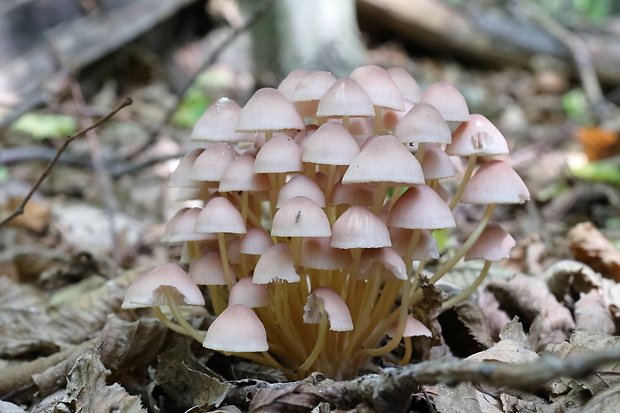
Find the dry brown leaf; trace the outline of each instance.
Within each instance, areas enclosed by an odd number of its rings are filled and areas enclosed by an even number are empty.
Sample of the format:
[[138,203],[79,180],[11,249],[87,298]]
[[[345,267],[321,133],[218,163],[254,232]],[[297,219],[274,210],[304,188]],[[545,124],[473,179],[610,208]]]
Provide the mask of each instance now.
[[598,394],[593,398],[585,405],[581,411],[581,413],[610,413],[617,412],[620,405],[620,388],[614,387],[615,388],[610,388]]
[[569,231],[568,236],[571,251],[575,259],[588,265],[595,271],[599,272],[604,277],[620,281],[620,253],[607,239],[604,235],[597,230],[593,224],[589,222],[585,222],[577,225]]
[[478,304],[482,311],[484,312],[490,335],[494,341],[499,341],[499,335],[503,327],[510,322],[510,319],[506,313],[499,308],[499,303],[493,294],[492,294],[486,290],[480,290],[478,297]]
[[[436,404],[437,411],[443,413],[459,413],[463,412],[480,413],[485,413],[481,408],[477,395],[477,391],[471,383],[462,383],[457,386],[451,387],[444,385],[438,385],[438,390],[437,395],[433,398]],[[495,412],[501,412],[499,409]]]
[[175,343],[174,347],[165,352],[159,354],[156,375],[157,384],[161,387],[169,401],[178,409],[186,410],[194,406],[212,407],[217,406],[223,401],[229,387],[229,384],[223,382],[219,376],[197,361],[191,351],[189,341],[180,337]]
[[517,273],[511,280],[494,280],[489,283],[487,289],[494,294],[500,305],[500,308],[512,316],[517,315],[526,326],[530,325],[539,314],[542,318],[542,327],[539,339],[539,345],[551,342],[558,342],[566,339],[569,331],[573,330],[575,326],[572,316],[569,310],[558,302],[554,296],[550,293],[544,281]]
[[106,369],[95,352],[90,352],[80,357],[69,374],[66,394],[62,401],[57,404],[61,406],[69,407],[82,413],[108,413],[114,411],[120,411],[126,413],[144,413],[148,412],[141,406],[140,397],[129,395],[117,382],[109,386],[106,383],[106,378],[111,372]]
[[616,330],[613,318],[609,310],[606,306],[600,293],[596,290],[593,290],[588,293],[583,295],[575,304],[574,312],[576,329],[596,333],[609,334],[613,334]]
[[[573,357],[590,353],[594,351],[603,351],[620,346],[620,337],[609,336],[609,335],[577,330],[571,336],[569,342],[548,345],[545,349],[546,352],[563,359],[569,356]],[[559,382],[563,382],[569,387],[575,389],[586,388],[591,394],[595,395],[608,388],[620,384],[620,363],[613,362],[606,365],[598,369],[596,373],[584,378],[567,380],[560,379]]]

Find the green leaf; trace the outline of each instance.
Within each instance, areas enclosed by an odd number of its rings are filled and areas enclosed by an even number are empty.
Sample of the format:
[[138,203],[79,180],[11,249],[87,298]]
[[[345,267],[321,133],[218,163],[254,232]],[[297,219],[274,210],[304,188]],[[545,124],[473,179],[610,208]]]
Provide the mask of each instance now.
[[56,114],[46,114],[28,113],[23,115],[14,122],[11,127],[12,131],[30,135],[35,138],[40,139],[51,138],[72,135],[76,130],[77,126],[76,122],[72,117]]
[[595,162],[591,162],[584,166],[570,169],[571,173],[575,176],[582,179],[594,181],[599,181],[609,183],[620,186],[620,168],[617,166],[605,161],[599,161]]
[[8,167],[4,165],[0,165],[0,184],[2,184],[8,181],[10,177],[9,170],[9,168]]
[[186,128],[192,128],[203,113],[209,107],[210,103],[209,99],[200,88],[193,87],[188,90],[181,104],[173,116],[172,121],[174,125]]

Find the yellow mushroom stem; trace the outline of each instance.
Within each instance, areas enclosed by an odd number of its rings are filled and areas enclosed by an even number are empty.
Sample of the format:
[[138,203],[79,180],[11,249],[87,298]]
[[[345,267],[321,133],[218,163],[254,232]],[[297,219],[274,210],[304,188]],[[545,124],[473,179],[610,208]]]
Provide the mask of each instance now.
[[459,202],[464,190],[466,185],[469,181],[473,172],[473,170],[476,164],[477,159],[477,155],[471,155],[469,158],[467,167],[460,182],[456,192],[450,201],[449,206],[452,211]]
[[187,335],[189,336],[189,333],[182,327],[166,317],[166,315],[162,312],[160,307],[152,307],[152,310],[156,317],[167,327],[176,332],[180,334]]
[[406,318],[407,320],[409,306],[405,297],[409,297],[409,288],[411,284],[408,278],[407,280],[403,281],[401,289],[401,297],[403,297],[401,304],[398,310],[399,318],[398,328],[391,340],[387,344],[382,347],[373,349],[367,349],[363,351],[371,356],[381,356],[388,353],[397,347],[403,336],[406,325]]
[[412,352],[412,348],[411,337],[404,337],[403,339],[405,346],[405,351],[401,360],[398,364],[400,366],[404,366],[408,364],[411,358]]
[[204,341],[206,333],[198,330],[189,324],[182,314],[175,301],[174,295],[170,288],[166,288],[165,295],[170,309],[176,320],[180,325],[188,334],[190,336],[202,344]]
[[225,278],[229,292],[233,285],[231,273],[230,266],[227,253],[226,244],[225,233],[217,233],[219,251],[224,271]]
[[328,316],[322,304],[319,304],[321,308],[320,309],[320,319],[317,338],[315,345],[312,351],[308,357],[305,361],[299,368],[297,372],[299,377],[304,377],[306,372],[312,365],[317,359],[323,348],[328,328]]

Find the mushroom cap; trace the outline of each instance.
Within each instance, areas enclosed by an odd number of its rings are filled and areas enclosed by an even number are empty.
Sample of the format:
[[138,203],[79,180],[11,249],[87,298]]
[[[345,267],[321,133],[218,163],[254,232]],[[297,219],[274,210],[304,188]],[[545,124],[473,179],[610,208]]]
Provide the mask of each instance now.
[[446,154],[453,156],[489,155],[488,156],[508,154],[509,150],[505,138],[501,133],[484,115],[472,114],[469,119],[461,124],[452,135],[452,143],[446,146]]
[[287,244],[275,244],[267,250],[259,259],[254,269],[253,280],[254,284],[267,284],[276,281],[286,281],[290,283],[300,281],[300,277],[295,271],[293,257]]
[[251,142],[256,138],[253,134],[236,132],[235,129],[241,109],[235,102],[225,97],[219,99],[208,108],[202,115],[196,123],[190,136],[190,140],[203,141],[236,142],[242,142],[246,141]]
[[435,107],[442,115],[446,121],[457,121],[461,122],[469,119],[469,112],[466,101],[461,93],[457,90],[455,86],[448,82],[438,82],[430,85],[428,89],[424,93],[420,99],[420,103],[427,103]]
[[235,149],[227,143],[223,142],[216,142],[205,149],[194,161],[190,173],[190,179],[201,181],[212,181],[219,182],[226,168],[238,155]]
[[415,229],[431,229],[448,228],[456,226],[453,214],[449,207],[433,189],[426,185],[419,185],[408,188],[396,202],[390,211],[387,223],[390,227],[395,227]]
[[[439,259],[439,254],[437,242],[430,231],[426,229],[421,229],[418,241],[413,254],[413,260],[423,261],[430,259]],[[411,240],[414,229],[392,227],[389,230],[392,242],[392,248],[401,256],[405,256]]]
[[213,234],[201,233],[195,231],[196,220],[202,210],[201,208],[185,208],[179,211],[168,223],[161,241],[163,243],[177,243],[191,241],[199,241],[216,239],[217,237]]
[[228,199],[221,197],[216,197],[209,201],[198,215],[195,226],[195,231],[207,233],[226,233],[245,234],[247,231],[241,214]]
[[391,246],[391,241],[389,236],[389,232],[384,222],[367,208],[362,206],[350,206],[334,223],[332,229],[331,247],[343,249],[362,248],[379,248],[387,246]]
[[407,71],[402,68],[398,67],[387,69],[387,72],[395,83],[400,91],[403,98],[409,100],[414,103],[419,102],[422,95],[421,89],[417,82]]
[[267,232],[258,228],[252,227],[248,229],[246,234],[241,237],[239,249],[240,253],[251,255],[261,255],[270,247],[274,244],[273,241]]
[[325,93],[337,80],[330,72],[324,71],[314,71],[300,79],[294,92],[292,99],[289,99],[293,102],[298,102],[319,101]]
[[414,156],[400,143],[396,137],[390,135],[374,136],[367,141],[362,149],[348,168],[342,179],[343,184],[375,182],[391,182],[405,185],[424,184],[424,178],[420,164]]
[[456,172],[451,159],[445,152],[435,145],[430,144],[425,147],[424,157],[421,164],[425,179],[440,179],[454,176]]
[[[403,337],[421,336],[432,337],[432,332],[422,323],[418,320],[410,316],[408,316],[406,320],[405,329],[403,335]],[[392,337],[396,334],[398,327],[398,320],[396,320],[385,333],[389,336],[387,337]]]
[[293,104],[274,88],[264,88],[258,90],[250,99],[241,111],[238,120],[235,131],[242,132],[275,131],[293,129],[301,130],[304,129],[304,123]]
[[406,264],[399,254],[392,247],[383,247],[385,248],[369,249],[363,251],[360,263],[360,274],[358,275],[358,279],[369,279],[375,276],[373,269],[376,266],[381,266],[384,270],[378,273],[384,278],[390,278],[394,279],[407,280]]
[[123,309],[132,309],[168,305],[167,299],[165,294],[166,290],[172,291],[176,305],[205,305],[204,298],[200,290],[194,282],[182,268],[175,264],[169,263],[165,263],[154,268],[150,271],[139,275],[128,288],[122,306]]
[[330,245],[331,239],[328,237],[307,237],[302,240],[300,263],[303,267],[321,270],[335,270],[347,268],[350,264],[352,260],[351,253],[342,249],[332,248]]
[[353,161],[360,151],[356,141],[345,127],[341,124],[337,122],[326,122],[304,140],[302,147],[302,161],[311,163],[335,165],[350,165]]
[[193,165],[195,161],[200,155],[203,152],[204,148],[196,148],[191,150],[185,155],[183,157],[174,171],[171,175],[168,185],[170,187],[193,187],[198,185],[198,182],[192,181],[190,178]]
[[294,140],[288,136],[283,134],[275,134],[272,138],[261,147],[256,156],[253,168],[253,173],[275,173],[298,172],[303,171],[302,150]]
[[333,188],[331,204],[332,206],[345,204],[348,205],[354,205],[369,206],[373,205],[376,195],[376,186],[373,184],[364,183],[356,184],[344,184],[340,180]]
[[228,303],[229,306],[238,304],[242,304],[248,307],[253,308],[263,307],[269,305],[271,302],[271,296],[266,285],[260,285],[252,282],[252,277],[246,277],[241,279],[231,287]]
[[236,304],[227,307],[213,322],[207,331],[203,346],[210,349],[228,352],[263,352],[269,349],[264,325],[251,308],[241,304]]
[[416,104],[407,99],[403,100],[404,107],[404,111],[386,110],[382,116],[383,126],[384,130],[395,131],[396,127],[401,120]]
[[346,78],[341,78],[328,89],[320,99],[316,113],[316,117],[342,117],[346,116],[353,117],[367,117],[374,116],[375,113],[373,104],[370,98],[364,90],[354,79]]
[[451,142],[452,138],[449,126],[436,108],[427,103],[419,103],[414,106],[400,121],[397,125],[395,131],[395,135],[399,137],[400,141],[406,144],[425,142],[437,143],[442,144]]
[[312,200],[321,208],[325,207],[325,195],[319,186],[315,181],[304,175],[297,175],[293,177],[283,186],[278,194],[278,200],[277,198],[276,208],[280,208],[289,200],[297,196],[304,196]]
[[291,102],[296,88],[299,82],[306,76],[313,72],[308,70],[295,69],[288,74],[281,82],[278,86],[277,89],[280,93]]
[[219,192],[245,191],[265,191],[269,189],[270,185],[268,175],[255,173],[253,171],[255,160],[254,156],[247,153],[239,156],[231,162],[225,170],[221,178],[219,188]]
[[530,193],[523,181],[507,162],[499,160],[492,160],[486,162],[479,168],[466,185],[461,198],[460,202],[472,204],[518,204],[523,203],[530,198]]
[[480,236],[472,246],[465,254],[465,260],[483,259],[489,261],[497,261],[509,257],[510,251],[516,244],[516,240],[499,225],[491,223],[484,230]]
[[[202,257],[192,260],[189,266],[189,275],[197,285],[227,285],[224,268],[219,251],[210,251],[203,255]],[[236,283],[236,276],[233,269],[230,268],[232,281]]]
[[330,237],[331,231],[329,221],[324,211],[312,200],[304,196],[297,196],[287,201],[274,215],[272,224],[271,235],[275,236],[290,237]]
[[397,110],[404,110],[403,98],[398,87],[386,70],[375,65],[367,65],[354,69],[350,75],[350,78],[354,79],[364,90],[370,98],[374,106],[382,107]]
[[326,287],[319,287],[312,290],[307,298],[307,302],[304,308],[304,323],[317,324],[320,322],[321,312],[321,306],[326,311],[330,325],[330,330],[335,331],[349,331],[353,329],[353,324],[349,310],[343,299],[333,289]]

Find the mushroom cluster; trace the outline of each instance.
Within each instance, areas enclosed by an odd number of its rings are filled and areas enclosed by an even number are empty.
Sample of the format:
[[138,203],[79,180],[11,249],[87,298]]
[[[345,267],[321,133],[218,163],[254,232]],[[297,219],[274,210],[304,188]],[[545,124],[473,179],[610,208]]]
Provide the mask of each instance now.
[[[471,235],[448,259],[441,261],[427,281],[436,283],[462,258],[486,260],[481,273],[472,286],[443,304],[446,309],[466,298],[485,278],[491,262],[506,257],[515,240],[498,225],[488,223],[497,204],[522,203],[530,197],[527,188],[508,163],[492,157],[508,153],[506,139],[483,115],[470,114],[464,98],[450,82],[433,83],[424,93],[408,72],[398,68],[386,70],[373,65],[356,68],[348,78],[337,79],[328,72],[295,70],[276,88],[259,89],[243,108],[225,97],[214,103],[197,122],[190,138],[202,144],[184,157],[170,179],[170,186],[180,188],[177,200],[202,200],[204,208],[182,208],[168,223],[162,242],[185,244],[181,265],[188,265],[187,273],[177,264],[165,264],[138,278],[128,289],[123,308],[153,307],[156,316],[174,331],[191,336],[210,349],[250,359],[282,370],[292,380],[318,370],[333,378],[351,378],[369,358],[387,354],[404,341],[405,351],[400,363],[409,363],[412,336],[432,334],[424,324],[410,316],[410,309],[422,298],[421,275],[427,262],[438,262],[439,251],[432,231],[456,226],[452,210],[460,203],[487,205],[485,212]],[[197,330],[184,318],[179,306],[205,305],[201,284],[216,318],[206,331]],[[453,196],[440,181],[454,176],[462,157],[468,160],[459,173]],[[485,160],[475,171],[481,156]]]

